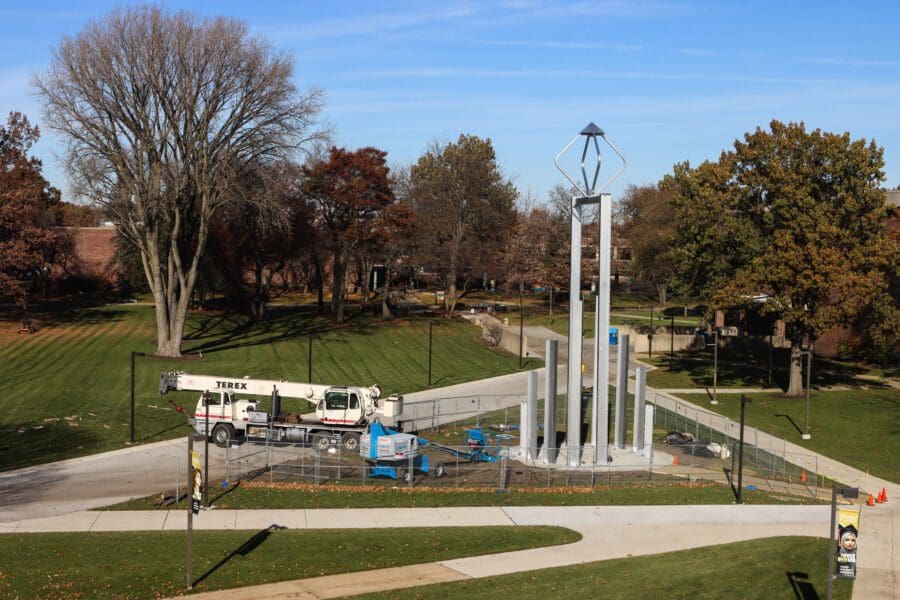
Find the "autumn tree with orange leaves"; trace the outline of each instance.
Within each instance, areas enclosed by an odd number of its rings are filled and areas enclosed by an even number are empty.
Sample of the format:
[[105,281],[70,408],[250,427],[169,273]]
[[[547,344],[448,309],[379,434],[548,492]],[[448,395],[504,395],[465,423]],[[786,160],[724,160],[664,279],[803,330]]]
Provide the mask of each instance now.
[[0,124],[0,295],[12,299],[22,311],[27,310],[29,291],[37,285],[45,290],[50,268],[65,251],[69,241],[61,230],[52,229],[53,207],[59,204],[59,191],[49,185],[41,174],[42,162],[28,153],[39,137],[39,128],[30,124],[26,116],[17,112],[11,112],[5,126]]

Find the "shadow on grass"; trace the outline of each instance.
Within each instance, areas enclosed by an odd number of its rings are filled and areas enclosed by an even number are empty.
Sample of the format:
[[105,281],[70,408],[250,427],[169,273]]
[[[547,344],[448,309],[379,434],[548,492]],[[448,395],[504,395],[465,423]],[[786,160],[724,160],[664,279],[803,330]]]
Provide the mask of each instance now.
[[248,555],[266,541],[273,531],[287,529],[285,526],[274,524],[258,532],[252,536],[240,546],[221,560],[193,582],[194,587],[199,584],[210,576],[236,556],[246,556]]
[[774,417],[782,417],[789,421],[790,423],[799,434],[803,433],[802,429],[799,426],[793,419],[790,415],[782,413],[774,413]]
[[184,342],[200,342],[185,350],[186,353],[211,353],[240,348],[264,345],[305,337],[326,334],[340,337],[349,333],[357,335],[371,335],[371,325],[374,321],[371,316],[352,313],[344,323],[333,325],[314,311],[306,307],[270,307],[267,318],[263,321],[257,322],[236,313],[231,313],[208,315],[194,315],[188,324]]
[[[776,386],[786,391],[789,381],[790,350],[786,348],[773,349],[772,370],[770,374],[768,367],[768,356],[766,350],[748,350],[720,349],[718,357],[718,386],[765,387]],[[885,384],[869,380],[861,380],[857,378],[867,373],[867,369],[861,365],[841,362],[817,356],[813,361],[812,374],[813,387],[824,387],[841,386],[855,389],[866,388],[885,388],[890,387]],[[713,358],[710,352],[679,352],[671,363],[667,360],[666,367],[676,372],[684,372],[696,386],[713,387]]]
[[814,585],[809,580],[809,574],[805,572],[785,572],[786,575],[797,600],[819,600],[820,597],[815,589]]
[[[85,423],[75,422],[79,427],[68,425],[64,419],[54,423],[35,422],[16,424],[2,424],[3,439],[0,443],[0,472],[84,455],[104,449],[106,441],[100,438],[97,431],[92,431]],[[13,478],[10,482],[18,486],[20,478]],[[0,499],[5,494],[0,488]],[[39,495],[39,490],[35,488],[34,493]],[[9,503],[0,500],[0,505]]]
[[738,498],[738,492],[735,484],[732,477],[732,470],[727,467],[723,467],[723,473],[725,474],[728,484],[731,489],[736,502]]

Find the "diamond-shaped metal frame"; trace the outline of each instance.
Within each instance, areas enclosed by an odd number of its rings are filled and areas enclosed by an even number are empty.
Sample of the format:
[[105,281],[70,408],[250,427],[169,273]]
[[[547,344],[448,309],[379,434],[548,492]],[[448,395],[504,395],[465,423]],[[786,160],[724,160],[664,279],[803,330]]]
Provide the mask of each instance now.
[[[625,158],[615,145],[607,138],[605,132],[591,121],[558,155],[555,160],[556,167],[563,175],[581,194],[583,198],[598,198],[608,185],[613,181],[625,170],[627,163]],[[582,153],[580,166],[584,187],[580,185],[566,172],[559,162],[561,158],[575,143],[582,136],[586,137]],[[597,139],[598,137],[603,138],[604,142],[618,155],[622,162],[622,166],[598,189],[596,187],[602,164],[602,156]],[[593,177],[589,179],[586,161],[590,145],[593,144],[597,157],[596,165],[594,168]]]

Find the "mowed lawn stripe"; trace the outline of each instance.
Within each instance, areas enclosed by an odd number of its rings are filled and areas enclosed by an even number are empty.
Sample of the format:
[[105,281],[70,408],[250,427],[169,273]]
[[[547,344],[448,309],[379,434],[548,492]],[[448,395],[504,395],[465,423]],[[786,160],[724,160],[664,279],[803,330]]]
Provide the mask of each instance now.
[[[160,398],[157,384],[160,371],[177,370],[214,375],[307,381],[308,333],[316,331],[313,346],[313,381],[319,383],[368,386],[378,382],[385,393],[410,393],[427,387],[428,319],[413,319],[386,323],[366,315],[354,315],[353,325],[323,330],[324,319],[306,311],[282,309],[270,321],[258,324],[234,313],[191,313],[188,324],[189,339],[184,345],[185,361],[152,358],[155,347],[155,312],[150,306],[116,306],[99,309],[85,309],[48,320],[36,335],[23,337],[0,347],[0,428],[12,434],[0,441],[0,470],[123,447],[128,439],[131,351],[148,353],[135,361],[136,429],[138,440],[155,441],[183,434],[184,416],[175,412],[170,404],[181,404],[190,411],[196,401],[196,392],[179,392]],[[443,386],[516,370],[517,359],[495,353],[473,341],[479,330],[467,323],[442,321],[434,329],[434,382]]]

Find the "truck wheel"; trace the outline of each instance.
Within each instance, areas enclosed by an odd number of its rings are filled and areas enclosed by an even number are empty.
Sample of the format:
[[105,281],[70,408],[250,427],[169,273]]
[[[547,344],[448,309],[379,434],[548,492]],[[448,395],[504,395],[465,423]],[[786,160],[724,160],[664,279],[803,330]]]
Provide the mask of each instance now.
[[229,440],[234,438],[234,430],[232,426],[227,424],[221,424],[214,427],[212,434],[215,445],[221,448],[225,448],[227,445]]
[[327,451],[330,445],[329,437],[325,434],[315,434],[312,441],[315,449],[321,452]]
[[342,449],[346,452],[351,453],[359,452],[360,440],[360,435],[357,433],[344,433],[341,438]]
[[435,468],[434,473],[435,478],[443,478],[446,474],[445,468],[443,463],[439,463]]

